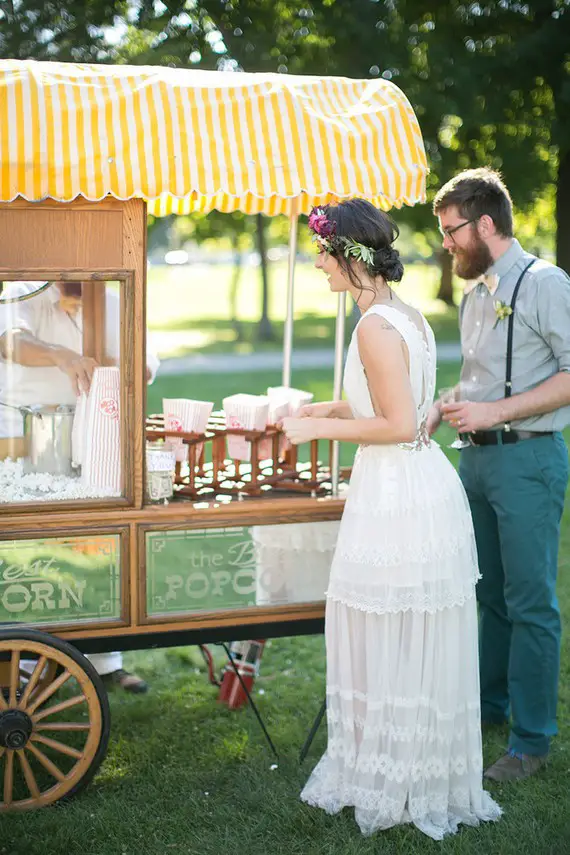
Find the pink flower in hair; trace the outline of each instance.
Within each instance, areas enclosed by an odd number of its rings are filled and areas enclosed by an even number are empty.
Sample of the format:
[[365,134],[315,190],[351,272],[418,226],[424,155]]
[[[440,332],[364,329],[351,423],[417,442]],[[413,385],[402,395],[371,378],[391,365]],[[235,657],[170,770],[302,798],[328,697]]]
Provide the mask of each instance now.
[[336,228],[336,224],[328,219],[323,210],[319,208],[313,208],[308,220],[308,225],[311,230],[321,237],[326,238],[332,236],[335,232]]

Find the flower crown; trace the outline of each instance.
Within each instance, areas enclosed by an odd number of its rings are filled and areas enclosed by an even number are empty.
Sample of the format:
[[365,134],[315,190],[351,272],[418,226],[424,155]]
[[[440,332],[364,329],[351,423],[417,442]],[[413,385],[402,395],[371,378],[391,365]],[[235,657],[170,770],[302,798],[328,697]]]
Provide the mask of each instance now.
[[351,238],[336,235],[336,223],[328,219],[327,215],[322,208],[313,208],[308,219],[309,229],[314,232],[312,240],[317,242],[324,251],[335,254],[342,253],[347,258],[351,257],[372,266],[374,262],[374,256],[375,250],[356,241]]

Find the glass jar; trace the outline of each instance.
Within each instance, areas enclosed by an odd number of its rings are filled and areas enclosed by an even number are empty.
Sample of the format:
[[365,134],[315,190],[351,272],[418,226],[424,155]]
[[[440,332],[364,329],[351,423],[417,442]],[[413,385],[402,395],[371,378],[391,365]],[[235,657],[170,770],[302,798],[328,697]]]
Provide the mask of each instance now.
[[151,503],[167,503],[173,495],[173,484],[175,468],[175,453],[169,444],[162,441],[146,442],[146,500]]

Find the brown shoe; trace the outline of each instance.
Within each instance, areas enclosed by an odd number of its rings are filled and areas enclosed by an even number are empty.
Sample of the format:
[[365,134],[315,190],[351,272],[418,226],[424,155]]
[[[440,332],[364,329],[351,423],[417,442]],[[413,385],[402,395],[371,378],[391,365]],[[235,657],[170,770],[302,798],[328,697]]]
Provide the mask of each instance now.
[[497,782],[502,783],[525,779],[533,775],[546,765],[548,755],[536,755],[516,754],[508,752],[484,772],[484,778]]
[[139,694],[145,693],[149,690],[147,683],[135,674],[129,672],[123,669],[118,669],[115,671],[101,676],[103,681],[108,685],[116,685],[128,692]]

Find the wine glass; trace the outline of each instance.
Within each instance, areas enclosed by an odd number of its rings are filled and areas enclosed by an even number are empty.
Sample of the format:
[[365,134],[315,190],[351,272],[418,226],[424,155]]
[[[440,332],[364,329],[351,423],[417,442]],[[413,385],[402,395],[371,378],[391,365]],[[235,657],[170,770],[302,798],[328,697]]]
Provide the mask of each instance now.
[[[442,404],[449,404],[458,402],[464,400],[468,400],[468,393],[467,384],[461,382],[451,387],[445,387],[439,390],[439,398]],[[457,437],[448,447],[453,449],[460,450],[470,447],[470,442],[462,437],[458,431]]]

